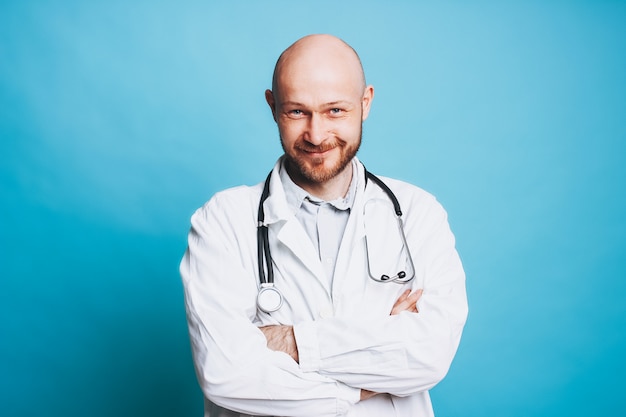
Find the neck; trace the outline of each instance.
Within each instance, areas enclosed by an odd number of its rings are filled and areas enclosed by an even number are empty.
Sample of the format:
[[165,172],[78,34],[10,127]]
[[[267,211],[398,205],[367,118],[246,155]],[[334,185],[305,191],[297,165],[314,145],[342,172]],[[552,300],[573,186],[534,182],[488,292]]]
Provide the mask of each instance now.
[[324,201],[330,201],[345,197],[349,189],[352,180],[353,170],[353,162],[348,163],[344,169],[331,179],[323,182],[318,182],[312,181],[304,177],[288,162],[285,165],[286,170],[293,182],[313,196]]

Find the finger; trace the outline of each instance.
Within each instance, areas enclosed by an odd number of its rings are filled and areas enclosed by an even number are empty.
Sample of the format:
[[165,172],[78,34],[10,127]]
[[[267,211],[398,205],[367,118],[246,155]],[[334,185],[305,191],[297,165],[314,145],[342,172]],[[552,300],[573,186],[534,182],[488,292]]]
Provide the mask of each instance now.
[[421,289],[418,290],[412,293],[406,298],[405,302],[412,303],[416,303],[421,297],[423,293],[423,290]]
[[399,314],[400,312],[404,311],[408,311],[415,307],[415,303],[410,300],[411,299],[406,299],[405,301],[396,304],[392,310],[391,315]]
[[394,315],[398,314],[403,311],[413,312],[416,313],[420,311],[417,308],[417,302],[421,297],[423,293],[423,289],[421,289],[409,294],[410,290],[405,291],[400,297],[393,307],[390,315]]
[[423,294],[423,289],[420,289],[415,292],[409,297],[411,299],[412,303],[412,304],[415,308],[415,312],[419,312],[419,310],[417,307],[417,303],[421,298],[421,297]]
[[406,300],[410,293],[410,289],[405,290],[396,301],[394,304],[393,308],[394,308]]
[[423,293],[423,289],[420,289],[403,298],[403,300],[399,303],[397,304],[401,304],[407,307],[413,305],[420,299]]
[[409,288],[402,293],[396,302],[396,305],[397,303],[405,301],[409,296],[411,291]]
[[377,395],[377,393],[372,391],[361,389],[361,391],[360,400],[363,401],[368,399],[376,395]]

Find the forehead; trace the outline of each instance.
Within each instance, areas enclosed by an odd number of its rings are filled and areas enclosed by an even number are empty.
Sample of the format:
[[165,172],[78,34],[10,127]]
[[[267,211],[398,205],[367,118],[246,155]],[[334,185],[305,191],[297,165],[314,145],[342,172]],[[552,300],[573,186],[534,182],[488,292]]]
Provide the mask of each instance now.
[[353,99],[359,99],[360,93],[359,83],[354,78],[341,73],[340,71],[331,71],[315,70],[307,72],[294,71],[283,74],[278,80],[277,86],[279,95],[286,98],[287,96],[296,100],[300,97],[304,98],[316,98],[330,101],[340,99],[344,100]]
[[296,101],[300,102],[317,101],[330,102],[342,100],[347,101],[360,100],[364,87],[361,75],[360,65],[356,65],[352,62],[329,56],[323,57],[308,55],[290,59],[284,63],[277,74],[275,81],[275,92],[281,101]]

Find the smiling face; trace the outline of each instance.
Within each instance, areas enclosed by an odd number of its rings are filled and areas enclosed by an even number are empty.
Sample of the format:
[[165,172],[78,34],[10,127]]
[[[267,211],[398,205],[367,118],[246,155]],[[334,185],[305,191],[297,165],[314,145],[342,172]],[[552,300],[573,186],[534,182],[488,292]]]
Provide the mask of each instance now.
[[266,91],[266,97],[278,126],[282,146],[285,152],[288,172],[294,181],[302,187],[322,185],[332,180],[345,171],[358,150],[361,142],[362,123],[367,117],[373,95],[373,88],[365,85],[360,62],[354,51],[339,39],[325,35],[315,35],[301,39],[283,53],[276,67],[272,91]]

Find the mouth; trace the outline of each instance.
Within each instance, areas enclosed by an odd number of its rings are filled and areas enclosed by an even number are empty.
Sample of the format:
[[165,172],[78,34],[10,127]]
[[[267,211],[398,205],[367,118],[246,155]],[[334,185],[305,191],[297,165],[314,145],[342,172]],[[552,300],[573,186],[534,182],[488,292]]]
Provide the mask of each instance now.
[[298,147],[297,149],[301,152],[311,157],[316,158],[320,158],[325,156],[337,147],[336,145],[326,145],[328,146],[310,147]]
[[323,151],[319,151],[303,150],[304,153],[309,156],[315,158],[319,158],[323,157],[332,151],[333,148],[328,149]]

